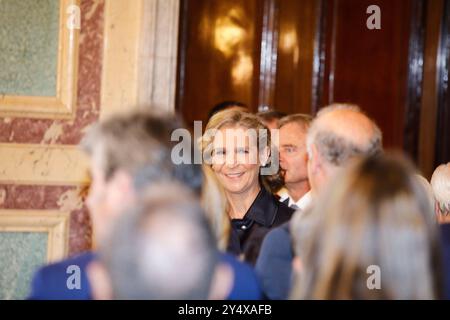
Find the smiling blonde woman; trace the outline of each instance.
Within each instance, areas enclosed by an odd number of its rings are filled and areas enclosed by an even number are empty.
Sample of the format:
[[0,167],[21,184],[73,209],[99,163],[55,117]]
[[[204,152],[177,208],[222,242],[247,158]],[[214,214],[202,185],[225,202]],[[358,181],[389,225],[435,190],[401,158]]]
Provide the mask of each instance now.
[[281,203],[263,186],[260,172],[262,167],[270,165],[270,131],[259,120],[255,115],[235,109],[231,109],[217,113],[211,118],[206,127],[205,133],[200,140],[200,145],[203,152],[204,162],[203,166],[205,177],[203,200],[206,211],[209,213],[220,247],[250,263],[255,264],[263,238],[270,229],[289,220],[292,214],[293,210]]

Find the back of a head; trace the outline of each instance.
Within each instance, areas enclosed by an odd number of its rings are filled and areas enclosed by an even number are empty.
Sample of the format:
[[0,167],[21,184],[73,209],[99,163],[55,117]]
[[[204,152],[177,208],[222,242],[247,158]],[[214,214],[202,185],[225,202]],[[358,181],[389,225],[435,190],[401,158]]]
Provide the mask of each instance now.
[[152,165],[159,168],[159,173],[164,174],[171,171],[170,151],[174,144],[171,140],[171,135],[174,129],[182,127],[181,121],[173,117],[157,115],[147,111],[135,111],[125,114],[116,115],[98,123],[91,128],[83,139],[81,143],[82,148],[92,157],[104,174],[107,179],[113,175],[119,169],[128,172],[131,176],[139,168],[146,165]]
[[308,152],[311,153],[311,146],[314,144],[322,158],[328,164],[334,166],[341,167],[356,156],[369,156],[381,152],[382,148],[382,135],[380,130],[375,123],[362,112],[358,106],[349,104],[333,104],[320,110],[315,118],[312,122],[308,131],[307,144]]
[[[302,259],[304,267],[295,291],[294,298],[318,299],[432,299],[439,298],[441,294],[440,251],[436,224],[430,211],[429,201],[413,171],[405,161],[388,156],[373,156],[354,164],[337,176],[320,197],[310,215],[315,216],[313,229],[309,233],[310,237],[306,239],[294,234],[297,253]],[[369,282],[371,274],[379,280]],[[368,285],[378,282],[378,286],[373,288]]]
[[280,128],[288,124],[295,123],[302,128],[305,132],[308,131],[312,121],[312,117],[310,116],[311,115],[298,113],[299,114],[296,114],[288,115],[280,119],[279,124],[279,128]]
[[418,173],[414,175],[421,186],[423,190],[429,201],[429,204],[432,212],[434,212],[435,199],[431,185],[425,177]]
[[279,124],[279,122],[282,118],[287,116],[287,114],[283,112],[275,110],[268,110],[270,111],[265,111],[257,113],[257,115],[264,124],[269,127],[268,124],[273,123],[275,123],[277,128]]
[[435,199],[439,207],[440,214],[445,216],[450,215],[450,163],[446,163],[448,164],[443,164],[437,167],[434,172],[431,179],[431,183]]
[[81,146],[92,158],[103,172],[106,179],[110,178],[116,171],[123,170],[133,177],[136,189],[144,188],[151,182],[161,179],[174,178],[186,184],[196,190],[200,189],[202,177],[200,165],[190,164],[179,164],[175,165],[171,158],[172,149],[178,142],[171,139],[173,132],[178,129],[183,129],[183,123],[179,118],[172,116],[158,115],[148,111],[134,111],[127,114],[115,115],[97,124],[90,129],[82,141]]
[[182,185],[171,182],[162,182],[147,189],[134,209],[123,215],[116,225],[115,230],[110,238],[101,249],[101,258],[111,278],[114,298],[119,299],[174,299],[178,300],[207,299],[217,260],[215,241],[204,214],[194,194]]

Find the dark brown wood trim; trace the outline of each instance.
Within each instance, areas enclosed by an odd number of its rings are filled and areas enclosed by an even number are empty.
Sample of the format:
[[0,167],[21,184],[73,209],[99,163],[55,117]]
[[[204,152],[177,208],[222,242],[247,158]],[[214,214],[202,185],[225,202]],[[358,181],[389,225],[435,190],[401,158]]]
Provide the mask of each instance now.
[[450,162],[450,86],[449,82],[450,70],[450,0],[445,0],[443,15],[443,19],[441,31],[441,37],[438,58],[438,114],[436,140],[436,149],[435,166],[444,163]]
[[326,54],[325,56],[326,44],[326,20],[327,1],[323,0],[319,0],[316,10],[317,19],[315,35],[313,66],[312,92],[311,95],[312,96],[311,103],[311,114],[316,114],[320,107],[323,98],[325,66],[325,62]]
[[427,21],[425,39],[424,72],[423,81],[422,101],[421,105],[420,122],[419,147],[418,164],[419,168],[424,176],[429,179],[434,169],[435,153],[435,143],[429,143],[435,141],[436,137],[438,93],[438,74],[437,63],[439,45],[444,2],[443,0],[427,1]]
[[329,99],[329,79],[331,61],[329,57],[331,53],[331,49],[333,41],[333,24],[335,12],[335,1],[324,0],[320,0],[320,4],[318,7],[318,24],[316,38],[317,43],[314,56],[314,67],[313,71],[314,75],[313,82],[313,89],[312,98],[313,96],[312,114],[316,114],[319,109],[328,103]]
[[421,100],[422,96],[423,74],[424,52],[424,46],[426,19],[426,4],[425,0],[412,0],[411,16],[408,64],[407,87],[407,91],[405,111],[404,138],[403,148],[411,156],[413,160],[417,162],[418,158],[420,127]]
[[262,32],[261,46],[260,67],[260,80],[258,106],[258,112],[265,111],[274,108],[274,99],[277,62],[278,38],[278,0],[264,0]]

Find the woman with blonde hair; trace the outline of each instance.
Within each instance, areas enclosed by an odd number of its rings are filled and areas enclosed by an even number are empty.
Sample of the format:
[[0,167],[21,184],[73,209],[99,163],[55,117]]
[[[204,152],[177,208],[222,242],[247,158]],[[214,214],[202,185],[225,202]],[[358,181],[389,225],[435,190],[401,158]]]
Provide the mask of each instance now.
[[245,261],[254,264],[258,255],[263,238],[270,229],[289,220],[293,210],[281,203],[263,186],[261,172],[270,165],[270,132],[259,120],[255,115],[235,109],[229,109],[215,114],[208,123],[204,134],[200,140],[200,148],[203,154],[204,185],[203,190],[203,200],[205,209],[210,215],[211,221],[216,233],[220,248],[241,257]]
[[[339,176],[321,196],[308,216],[293,220],[292,230],[295,244],[296,261],[294,265],[297,272],[293,291],[291,297],[295,299],[434,299],[441,298],[442,290],[440,247],[437,226],[430,211],[429,200],[425,191],[412,170],[406,162],[390,156],[369,157],[353,165]],[[305,223],[309,224],[309,228],[305,232]]]

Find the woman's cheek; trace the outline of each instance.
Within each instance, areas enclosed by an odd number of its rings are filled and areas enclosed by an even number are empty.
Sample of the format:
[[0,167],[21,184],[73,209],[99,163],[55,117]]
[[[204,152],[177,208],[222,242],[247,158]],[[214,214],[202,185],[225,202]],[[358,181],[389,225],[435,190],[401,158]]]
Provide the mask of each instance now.
[[219,173],[220,172],[223,165],[215,164],[214,164],[210,167],[212,167],[212,169],[215,173]]

